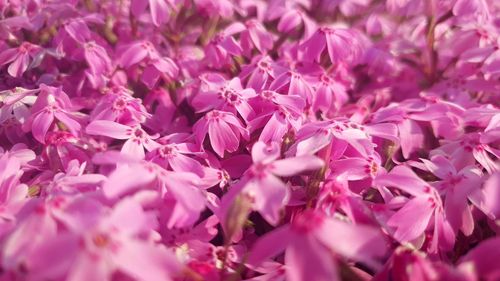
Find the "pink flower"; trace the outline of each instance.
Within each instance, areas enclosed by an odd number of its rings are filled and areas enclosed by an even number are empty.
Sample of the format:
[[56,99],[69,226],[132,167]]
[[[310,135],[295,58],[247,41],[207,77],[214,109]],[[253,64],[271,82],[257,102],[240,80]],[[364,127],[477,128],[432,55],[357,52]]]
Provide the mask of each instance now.
[[[126,68],[130,68],[132,66],[142,62],[146,65],[141,76],[141,81],[151,89],[154,87],[160,77],[168,81],[177,77],[179,70],[174,61],[167,57],[162,57],[151,42],[147,41],[141,41],[130,44],[122,53],[119,60],[119,64]],[[162,0],[154,0],[157,1],[164,1]]]
[[243,66],[240,75],[241,79],[245,80],[248,76],[247,87],[253,88],[254,90],[259,91],[265,89],[270,83],[270,82],[278,77],[280,73],[285,72],[286,68],[283,67],[274,62],[270,57],[266,56],[257,56],[252,59],[251,64]]
[[148,5],[149,5],[150,12],[153,24],[158,27],[163,24],[167,22],[169,18],[171,10],[173,10],[174,3],[169,0],[132,0],[130,9],[134,16],[138,17],[144,12]]
[[[201,177],[203,176],[204,172],[203,166],[196,160],[191,157],[201,156],[202,152],[199,152],[195,144],[186,142],[181,142],[169,141],[168,135],[158,141],[166,141],[168,143],[162,144],[147,155],[147,159],[165,168],[169,168],[174,171],[181,172],[189,172],[194,173]],[[172,135],[170,139],[175,139],[176,135]]]
[[499,191],[498,187],[500,183],[500,172],[496,172],[490,176],[483,184],[483,186],[479,189],[475,190],[470,199],[476,206],[486,214],[489,218],[497,220],[500,218],[500,210]]
[[[448,249],[453,245],[455,236],[449,221],[447,219],[443,204],[437,190],[421,179],[409,168],[405,166],[397,166],[387,174],[380,175],[375,178],[374,184],[379,186],[396,187],[401,190],[408,193],[414,197],[409,200],[387,221],[387,225],[395,228],[393,235],[395,239],[401,242],[410,242],[424,233],[429,226],[433,226],[433,232],[432,241],[430,245],[430,252],[436,252],[438,248]],[[431,222],[432,218],[435,221]]]
[[[45,243],[33,251],[29,256],[28,265],[31,270],[38,271],[44,278],[56,278],[64,276],[69,280],[110,280],[113,273],[119,271],[130,277],[140,280],[171,280],[172,275],[176,275],[182,269],[180,264],[169,250],[149,240],[140,238],[140,236],[147,237],[149,226],[155,222],[150,214],[143,211],[140,205],[132,200],[123,200],[107,212],[106,216],[103,212],[92,225],[75,225],[70,227],[67,232],[50,237],[46,237]],[[78,213],[66,213],[67,219],[79,220]],[[140,261],[136,259],[137,255],[141,256]],[[93,216],[100,215],[96,211]]]
[[82,127],[76,119],[76,115],[71,112],[72,106],[71,102],[68,96],[63,92],[61,88],[50,87],[42,84],[40,87],[38,96],[31,109],[31,115],[24,125],[25,130],[31,130],[34,138],[40,142],[45,143],[45,138],[55,118],[56,119],[61,122],[64,126],[72,135],[77,136]]
[[122,124],[133,125],[144,122],[150,115],[142,104],[141,100],[133,97],[131,91],[122,87],[114,87],[105,91],[105,95],[97,104],[94,108],[91,115],[91,119],[96,120],[105,120],[114,121]]
[[340,280],[338,268],[333,261],[342,257],[365,263],[372,266],[376,265],[376,259],[384,254],[386,248],[384,240],[379,232],[375,228],[359,225],[353,225],[333,219],[327,217],[318,211],[310,210],[297,214],[291,224],[280,227],[265,235],[254,244],[248,260],[248,264],[257,265],[285,250],[286,278],[291,281],[310,280]]
[[474,228],[474,222],[470,208],[467,202],[469,197],[478,190],[481,185],[481,171],[474,166],[467,166],[457,171],[452,162],[442,155],[436,155],[429,160],[421,159],[427,169],[441,180],[434,185],[438,190],[446,194],[444,205],[447,219],[452,227],[456,230],[460,229],[465,235],[470,235]]
[[28,190],[28,186],[24,184],[21,184],[19,180],[23,173],[21,169],[21,164],[19,160],[10,153],[5,153],[0,156],[0,212],[0,238],[13,229],[16,225],[17,220],[16,215],[18,212],[24,205],[27,201]]
[[263,54],[270,50],[273,47],[274,41],[272,34],[268,32],[262,24],[258,21],[254,19],[246,21],[243,29],[240,35],[240,39],[242,48],[245,54],[250,57],[250,53],[252,46],[256,48],[259,52]]
[[230,191],[222,200],[223,205],[231,204],[236,196],[240,194],[244,194],[251,198],[253,209],[258,212],[270,223],[274,225],[278,223],[280,218],[279,214],[281,209],[287,204],[290,196],[289,187],[277,177],[288,177],[296,175],[306,171],[317,170],[323,166],[323,161],[315,156],[302,156],[289,158],[278,160],[279,156],[279,148],[278,144],[273,142],[267,145],[263,142],[256,142],[252,148],[252,156],[253,164],[247,171],[244,177],[238,185],[233,187]]
[[386,137],[386,130],[390,131],[392,127],[381,128],[384,134],[377,133],[377,129],[373,130],[349,121],[326,121],[309,123],[303,126],[297,135],[297,141],[290,150],[294,152],[298,155],[313,154],[325,147],[331,145],[337,148],[335,152],[335,158],[339,157],[349,148],[354,149],[360,156],[367,157],[372,155],[374,147],[370,139],[370,133],[376,136]]
[[326,73],[324,73],[319,76],[318,82],[315,87],[316,89],[315,94],[313,100],[313,109],[316,111],[320,110],[324,112],[328,112],[330,110],[337,111],[343,105],[348,101],[348,96],[346,92],[346,87],[342,84],[337,82],[331,77]]
[[16,88],[12,91],[0,92],[0,101],[4,103],[0,108],[0,124],[11,118],[15,118],[21,124],[25,122],[28,117],[29,119],[30,111],[29,107],[33,105],[36,100],[36,96],[34,95],[38,90],[30,90],[22,88]]
[[212,110],[197,122],[194,124],[193,129],[198,144],[202,145],[206,135],[208,133],[211,145],[214,151],[222,158],[224,157],[224,151],[234,152],[238,149],[240,141],[240,136],[248,140],[248,132],[246,128],[244,128],[240,121],[231,113],[217,110]]
[[[192,224],[198,219],[200,214],[205,208],[206,198],[198,187],[199,183],[199,179],[195,174],[188,172],[175,172],[167,171],[157,164],[140,160],[113,151],[102,154],[98,154],[94,157],[94,161],[98,164],[112,164],[117,165],[116,169],[109,175],[107,180],[103,184],[103,192],[106,197],[112,200],[117,200],[122,196],[136,192],[135,196],[136,200],[144,201],[144,204],[156,204],[161,203],[162,207],[168,202],[174,200],[174,204],[165,209],[165,222],[168,228],[177,227],[183,227]],[[140,190],[141,187],[150,187],[153,193]],[[125,176],[128,181],[122,181]]]
[[304,51],[306,57],[310,60],[315,60],[319,62],[322,53],[325,48],[326,47],[331,63],[335,64],[341,61],[345,61],[356,62],[361,56],[364,48],[357,35],[354,31],[348,29],[325,27],[320,27],[310,38],[301,45],[301,47]]
[[228,0],[194,0],[195,3],[198,10],[210,17],[220,16],[224,18],[228,18],[232,16],[234,11],[235,7],[234,3]]
[[216,34],[207,45],[205,48],[205,55],[209,65],[219,68],[232,63],[233,56],[237,56],[242,54],[243,52],[241,45],[235,39],[233,35],[240,32],[241,30],[239,25],[230,25],[230,26]]
[[256,96],[255,90],[249,88],[244,90],[238,77],[226,82],[224,78],[217,75],[206,77],[206,79],[202,76],[202,84],[200,88],[200,92],[194,97],[191,103],[198,112],[202,112],[214,109],[230,112],[234,114],[238,113],[245,120],[249,120],[254,114],[253,108],[249,105],[248,100]]
[[32,44],[28,42],[24,42],[17,48],[12,48],[5,50],[0,53],[0,66],[2,66],[10,63],[8,70],[9,75],[14,77],[18,77],[22,76],[25,71],[29,68],[30,64],[30,60],[34,58],[37,54],[41,52],[41,48],[39,46]]
[[123,145],[121,151],[128,155],[139,159],[143,159],[145,155],[144,149],[151,151],[160,145],[154,141],[157,137],[148,135],[141,127],[140,125],[134,126],[129,126],[106,120],[96,120],[87,125],[86,130],[85,130],[87,134],[104,136],[116,139],[128,140]]
[[101,46],[93,41],[89,41],[91,42],[87,42],[83,45],[84,51],[84,56],[86,61],[89,66],[89,71],[86,73],[94,87],[103,86],[106,84],[103,80],[103,77],[112,70],[112,64],[111,60],[108,55],[106,49]]

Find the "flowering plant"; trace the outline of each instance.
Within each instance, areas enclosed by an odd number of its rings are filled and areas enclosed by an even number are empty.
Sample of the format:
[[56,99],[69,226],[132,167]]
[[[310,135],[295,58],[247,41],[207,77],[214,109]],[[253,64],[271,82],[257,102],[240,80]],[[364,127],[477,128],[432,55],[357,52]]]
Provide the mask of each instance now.
[[302,281],[415,280],[500,281],[500,7],[499,0],[104,0],[0,0],[0,281],[125,281],[129,280],[152,281]]

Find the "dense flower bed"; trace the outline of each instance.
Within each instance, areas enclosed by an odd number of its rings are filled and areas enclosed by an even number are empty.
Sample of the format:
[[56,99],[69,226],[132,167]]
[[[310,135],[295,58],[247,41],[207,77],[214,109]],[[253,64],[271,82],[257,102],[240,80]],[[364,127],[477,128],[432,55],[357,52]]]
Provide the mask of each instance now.
[[258,281],[412,280],[499,281],[500,271],[500,0],[17,0],[0,0],[0,280],[72,281],[129,280],[158,281]]

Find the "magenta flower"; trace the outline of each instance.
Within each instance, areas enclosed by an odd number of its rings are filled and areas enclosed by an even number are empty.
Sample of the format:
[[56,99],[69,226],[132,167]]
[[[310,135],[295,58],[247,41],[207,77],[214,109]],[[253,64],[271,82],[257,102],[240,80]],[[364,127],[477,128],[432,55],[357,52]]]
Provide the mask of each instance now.
[[68,96],[63,92],[61,88],[56,88],[44,85],[41,84],[37,98],[31,109],[31,115],[24,125],[25,130],[31,130],[34,138],[41,143],[45,143],[46,139],[45,138],[55,119],[62,123],[65,128],[74,136],[78,136],[81,129],[80,123],[76,119],[76,115],[70,111],[72,108],[71,102]]
[[347,102],[348,98],[345,85],[337,82],[331,77],[325,73],[319,76],[319,81],[316,86],[316,91],[313,100],[313,109],[317,111],[320,110],[326,112],[333,109],[335,111],[339,110],[343,104],[344,105]]
[[200,92],[196,95],[192,101],[192,105],[196,108],[198,112],[202,112],[214,109],[230,112],[234,114],[238,113],[245,121],[254,116],[254,112],[251,106],[249,105],[248,100],[256,96],[255,91],[250,88],[244,90],[238,77],[226,82],[223,77],[213,75],[215,76],[209,76],[205,79],[201,78],[203,83],[200,88]]
[[468,199],[474,192],[480,188],[481,184],[481,171],[474,166],[467,166],[458,171],[448,159],[440,155],[436,155],[429,160],[421,159],[427,169],[441,180],[434,185],[438,190],[446,194],[446,198],[444,204],[447,219],[452,227],[456,230],[460,229],[465,235],[470,235],[474,228],[474,222],[470,208],[468,204]]
[[286,280],[296,281],[309,279],[316,280],[340,280],[338,268],[332,261],[343,257],[366,263],[372,266],[376,264],[376,259],[384,254],[386,246],[381,234],[375,228],[359,225],[352,225],[329,218],[317,211],[311,210],[297,214],[290,225],[283,226],[265,235],[255,243],[248,261],[249,264],[257,265],[285,250]]
[[250,56],[250,50],[254,47],[261,53],[263,54],[270,50],[273,46],[274,40],[272,34],[268,32],[262,24],[258,21],[254,19],[246,21],[240,35],[241,46],[243,50],[245,55]]
[[[192,157],[202,154],[193,143],[181,142],[172,142],[167,138],[163,138],[160,140],[166,140],[168,143],[161,145],[149,153],[146,158],[152,162],[156,163],[165,168],[169,168],[174,171],[179,172],[189,172],[194,173],[201,177],[204,175],[204,169],[202,165]],[[171,136],[171,139],[175,139],[176,136]]]
[[[141,81],[150,88],[153,88],[159,79],[162,78],[168,81],[176,77],[177,77],[179,70],[176,64],[170,58],[161,56],[151,42],[147,41],[140,41],[128,45],[121,55],[118,63],[125,68],[129,68],[132,66],[142,62],[146,65],[141,76]],[[157,0],[162,1],[164,0]]]
[[48,1],[0,0],[0,281],[95,281],[223,281],[238,280],[271,281],[334,280],[413,281],[499,281],[497,238],[500,233],[500,7],[497,0],[258,0],[184,0]]
[[170,16],[170,13],[173,8],[174,4],[169,0],[132,0],[130,8],[133,15],[139,17],[145,10],[149,6],[152,21],[154,25],[158,27],[163,24],[167,22]]
[[105,49],[94,41],[90,41],[85,43],[83,47],[84,49],[84,56],[86,61],[89,66],[89,70],[87,73],[88,78],[96,88],[99,84],[102,86],[106,84],[102,81],[100,81],[105,75],[112,70],[112,65],[111,60],[108,55]]
[[16,88],[12,91],[8,91],[0,93],[0,100],[3,104],[0,108],[0,124],[12,118],[16,119],[19,123],[23,124],[30,115],[30,107],[34,104],[37,98],[34,94],[38,91],[36,90],[30,90],[22,88]]
[[109,137],[115,139],[127,140],[123,145],[121,151],[128,155],[142,160],[145,156],[144,149],[151,151],[160,145],[154,141],[157,137],[149,135],[142,129],[140,125],[132,126],[123,125],[112,121],[102,120],[96,120],[87,125],[85,132],[91,135],[97,135]]
[[374,181],[375,185],[390,187],[396,187],[401,190],[408,193],[414,197],[406,202],[403,207],[396,212],[387,222],[387,225],[395,228],[393,236],[400,242],[409,242],[417,238],[424,233],[429,226],[433,227],[432,243],[430,245],[430,251],[437,251],[438,247],[446,249],[452,246],[454,242],[454,234],[449,221],[447,219],[443,204],[437,190],[421,179],[409,168],[404,166],[397,166],[390,173],[377,176]]
[[144,122],[151,115],[147,112],[140,99],[132,97],[132,92],[122,87],[118,87],[107,90],[105,95],[94,108],[90,117],[94,120],[105,120],[114,121],[120,123],[133,125]]
[[[163,200],[163,204],[173,199],[175,203],[165,215],[167,215],[166,223],[169,228],[176,227],[182,227],[193,223],[199,218],[200,212],[205,209],[206,198],[198,187],[198,178],[195,174],[188,172],[171,172],[154,163],[143,161],[112,151],[103,154],[99,154],[94,157],[94,162],[101,164],[117,164],[116,169],[109,175],[107,180],[103,184],[103,193],[108,199],[116,200],[122,196],[136,192],[137,200],[141,197],[139,188],[147,186],[154,192],[143,194],[147,198],[141,199],[159,203],[158,199]],[[128,177],[128,181],[124,182],[123,177]]]
[[224,156],[224,151],[234,152],[238,149],[241,137],[248,140],[248,131],[234,115],[228,112],[213,110],[208,113],[193,126],[193,130],[197,141],[201,146],[205,139],[206,134],[208,133],[211,145],[215,153],[217,153],[222,159]]
[[[308,40],[301,45],[301,47],[304,51],[306,56],[311,60],[315,60],[319,62],[322,53],[326,47],[331,63],[335,64],[341,61],[357,61],[361,56],[364,48],[357,35],[354,31],[348,29],[325,27],[320,27]],[[351,46],[348,48],[345,46]]]
[[228,204],[233,198],[239,194],[244,194],[252,199],[253,205],[253,209],[257,211],[271,224],[276,225],[279,220],[279,212],[287,203],[290,196],[289,189],[278,177],[287,177],[296,175],[305,171],[317,170],[323,166],[323,161],[315,156],[302,156],[289,158],[278,160],[279,156],[279,147],[277,143],[272,143],[267,145],[263,142],[256,142],[252,148],[252,156],[253,164],[247,171],[244,177],[237,187],[233,187],[223,200],[222,204]]
[[28,186],[19,182],[20,178],[23,174],[20,161],[13,154],[5,153],[0,156],[0,167],[2,167],[0,174],[0,238],[4,237],[4,235],[16,227],[16,215],[21,208],[23,207],[27,200],[26,198],[28,191]]
[[205,48],[205,55],[209,65],[219,68],[232,63],[232,57],[235,56],[241,55],[243,52],[241,45],[237,42],[233,36],[241,31],[240,26],[238,25],[231,25],[224,30],[215,35]]
[[253,88],[254,90],[259,91],[265,89],[270,83],[270,82],[278,77],[280,73],[285,72],[286,68],[278,65],[277,63],[273,62],[271,58],[267,56],[258,56],[254,57],[251,64],[243,66],[240,76],[242,79],[246,79],[248,77],[247,83],[247,87]]
[[0,53],[0,66],[4,65],[9,64],[7,71],[11,76],[16,77],[20,77],[30,66],[31,61],[36,55],[40,53],[41,49],[39,46],[32,44],[28,42],[24,42],[17,48],[12,48],[4,50]]

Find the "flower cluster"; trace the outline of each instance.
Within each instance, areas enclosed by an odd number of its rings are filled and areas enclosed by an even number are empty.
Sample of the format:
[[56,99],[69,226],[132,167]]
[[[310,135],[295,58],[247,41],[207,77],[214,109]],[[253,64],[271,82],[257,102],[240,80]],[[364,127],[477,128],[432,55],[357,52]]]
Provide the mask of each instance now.
[[500,22],[500,1],[493,0],[13,0],[0,1],[0,281],[128,281],[279,281],[415,280],[500,281]]

